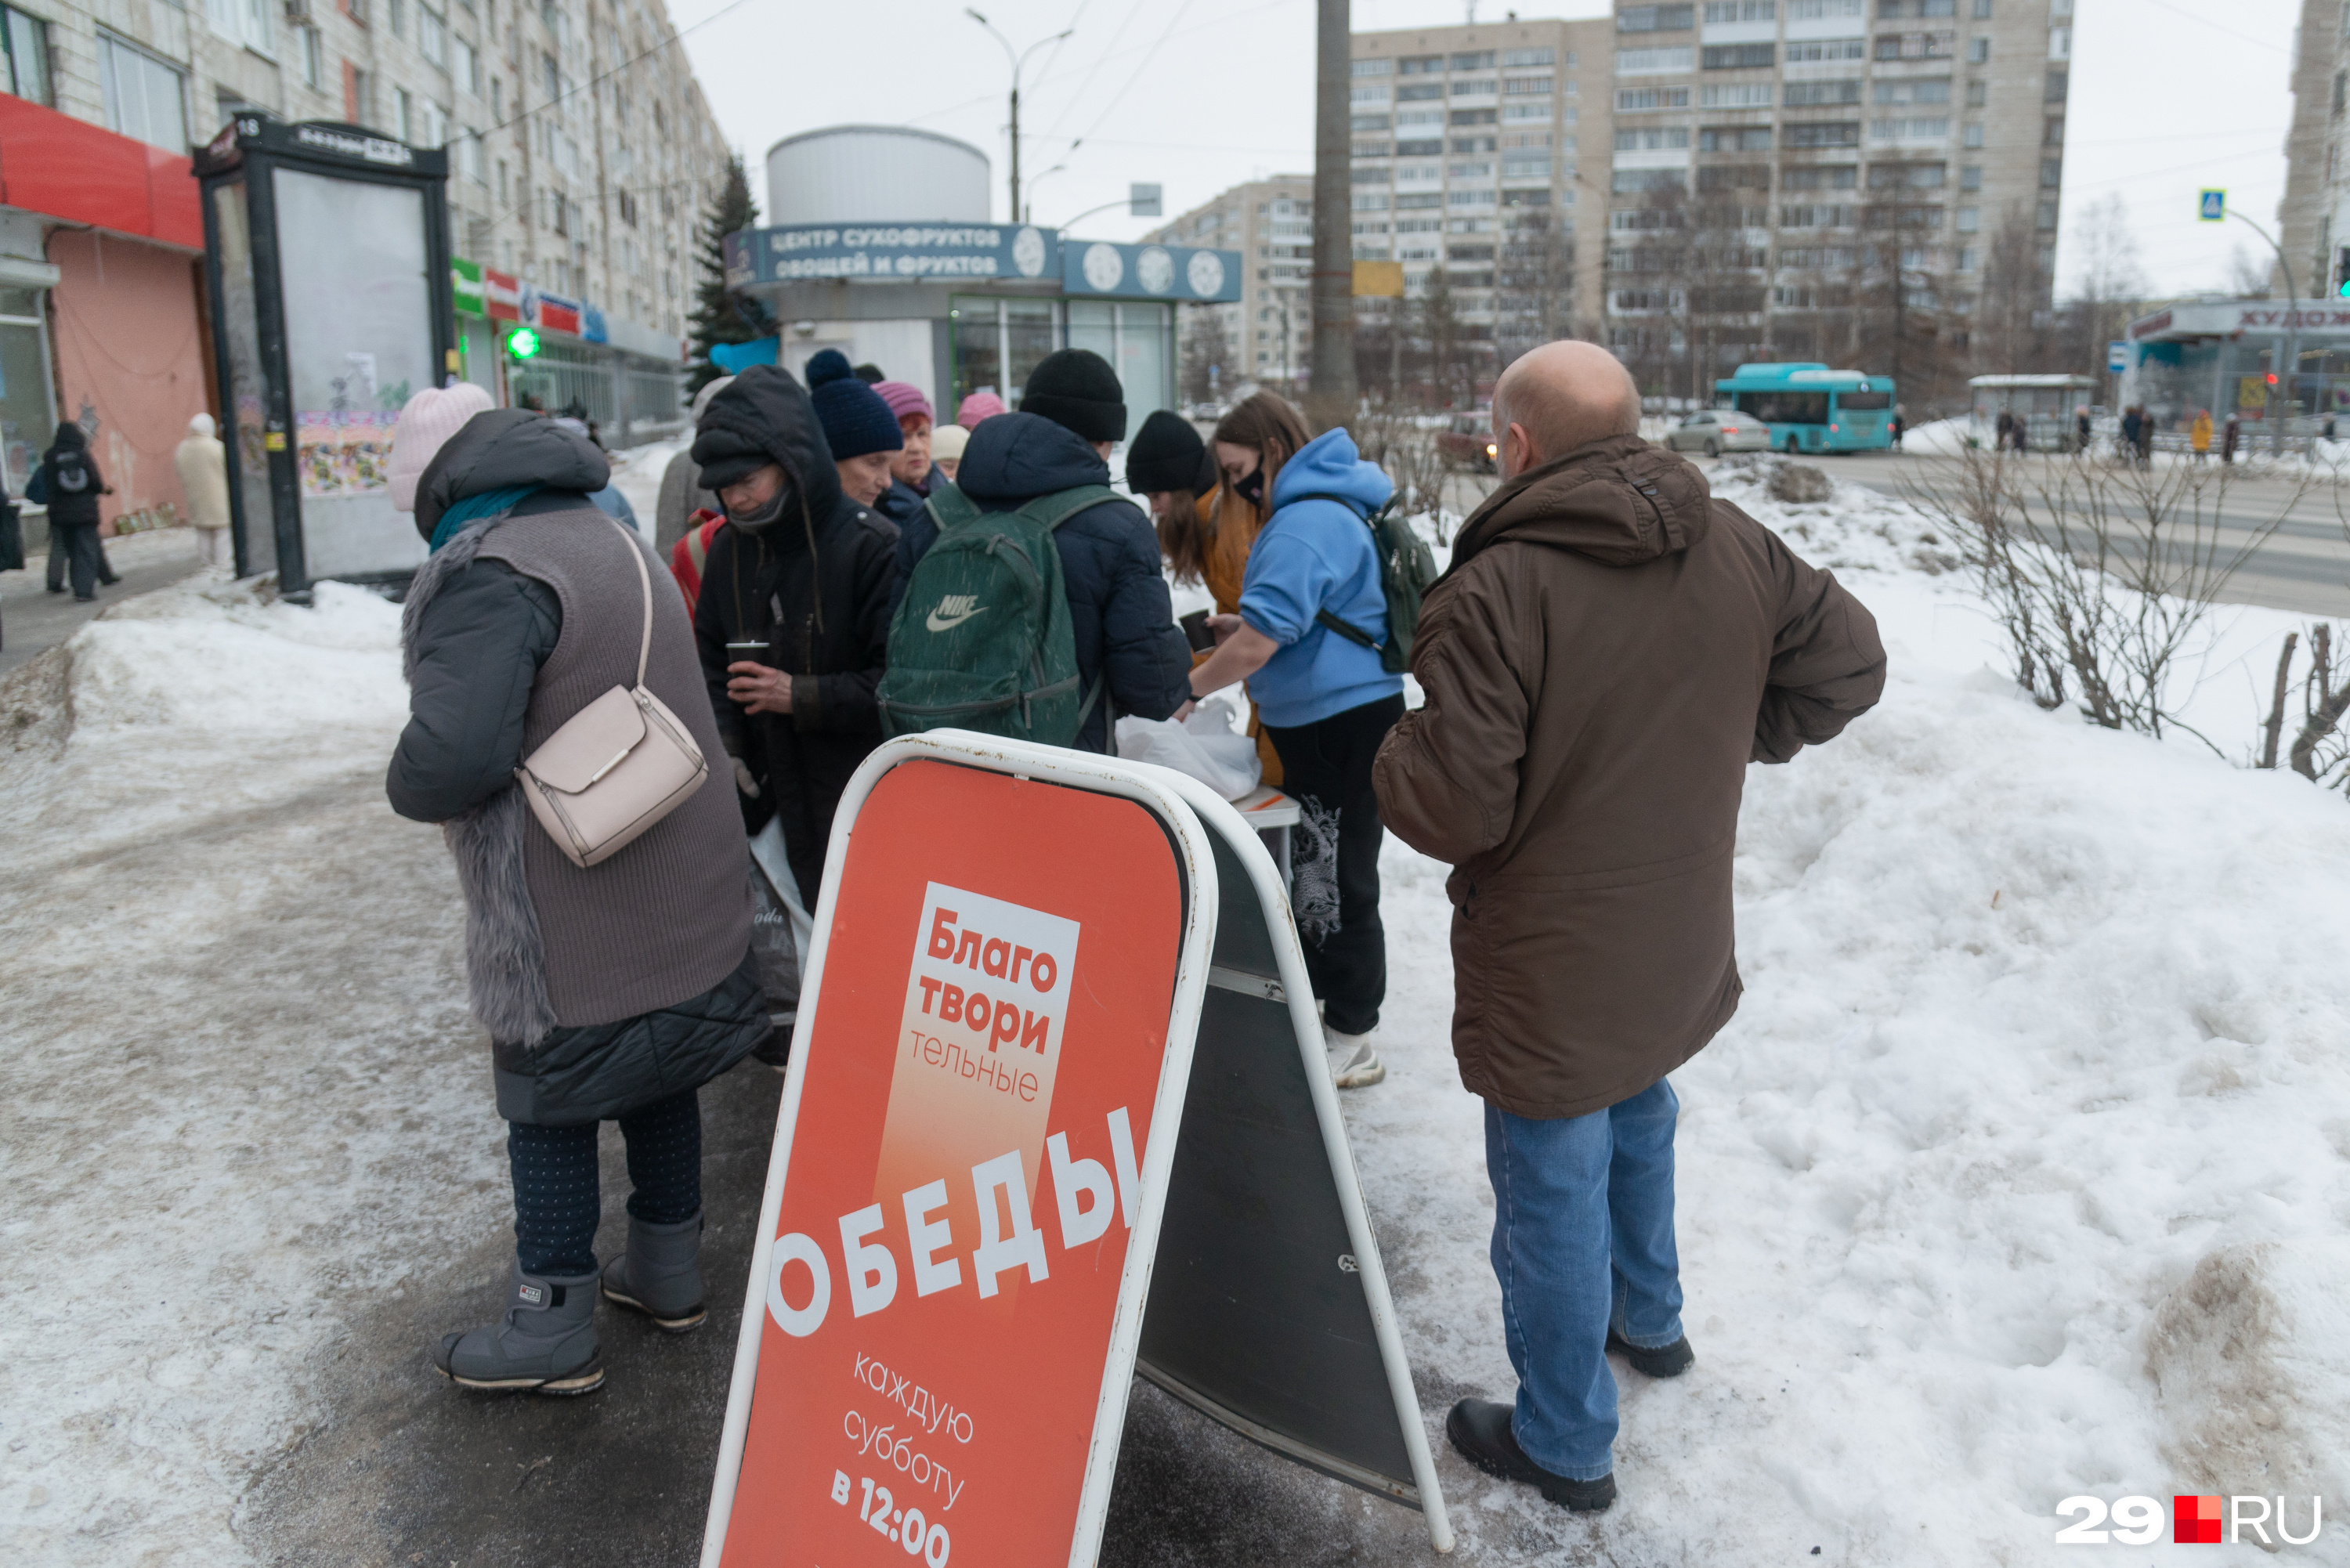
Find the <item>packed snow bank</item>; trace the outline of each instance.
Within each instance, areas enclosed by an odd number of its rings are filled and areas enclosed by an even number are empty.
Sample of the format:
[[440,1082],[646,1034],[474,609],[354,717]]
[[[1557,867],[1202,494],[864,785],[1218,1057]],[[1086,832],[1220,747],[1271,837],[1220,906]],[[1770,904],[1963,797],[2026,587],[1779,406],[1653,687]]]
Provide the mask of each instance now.
[[1913,454],[1939,455],[1957,455],[1967,450],[1970,437],[1970,421],[1963,419],[1944,419],[1912,427],[1903,431],[1902,451]]
[[0,1222],[0,1532],[13,1563],[244,1563],[233,1513],[247,1481],[316,1420],[315,1372],[352,1313],[398,1293],[420,1259],[436,1257],[452,1226],[494,1224],[499,1171],[476,1032],[463,1013],[456,890],[437,832],[394,818],[382,800],[382,769],[405,713],[394,606],[354,588],[321,584],[313,610],[263,600],[250,587],[201,579],[121,604],[0,686],[17,745],[0,746],[0,829],[11,847],[0,875],[0,1147],[5,1147],[11,1200]]

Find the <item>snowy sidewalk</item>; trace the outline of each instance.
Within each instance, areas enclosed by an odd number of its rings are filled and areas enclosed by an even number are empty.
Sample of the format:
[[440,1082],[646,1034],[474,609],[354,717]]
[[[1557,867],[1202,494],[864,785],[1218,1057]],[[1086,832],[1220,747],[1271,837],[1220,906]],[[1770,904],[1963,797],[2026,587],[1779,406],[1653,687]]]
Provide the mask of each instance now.
[[[1679,1074],[1681,1238],[1697,1367],[1673,1384],[1625,1383],[1617,1508],[1587,1521],[1472,1473],[1437,1441],[1465,1563],[1964,1564],[2056,1562],[2054,1503],[2067,1496],[2252,1491],[2350,1496],[2350,804],[2304,784],[2037,711],[1981,665],[1988,632],[1907,509],[1847,488],[1822,508],[1752,507],[1878,610],[1895,661],[1886,702],[1832,745],[1751,774],[1737,874],[1744,1003],[1719,1040]],[[611,1387],[582,1402],[466,1399],[424,1369],[425,1336],[479,1316],[497,1289],[509,1212],[480,1035],[462,1011],[457,892],[438,835],[390,815],[380,773],[404,713],[392,607],[329,584],[307,612],[192,582],[123,607],[0,687],[0,1142],[16,1181],[0,1275],[0,1543],[25,1563],[311,1562],[683,1563],[698,1533],[746,1237],[776,1080],[738,1073],[711,1091],[713,1328],[667,1345],[612,1324]],[[1390,841],[1383,865],[1393,991],[1382,1031],[1389,1082],[1344,1099],[1431,1428],[1460,1393],[1507,1394],[1478,1106],[1451,1064],[1446,870]],[[1416,1517],[1282,1463],[1141,1389],[1134,1401],[1104,1563],[1388,1563],[1430,1560]],[[2350,1528],[2285,1557],[2350,1563]]]

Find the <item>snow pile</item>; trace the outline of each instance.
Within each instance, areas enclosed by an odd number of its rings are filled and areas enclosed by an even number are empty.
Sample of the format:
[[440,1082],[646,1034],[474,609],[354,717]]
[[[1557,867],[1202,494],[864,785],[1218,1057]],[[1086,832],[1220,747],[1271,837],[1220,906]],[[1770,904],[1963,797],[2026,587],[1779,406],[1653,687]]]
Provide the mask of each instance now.
[[1723,458],[1708,475],[1714,495],[1735,505],[1779,535],[1812,565],[1836,570],[1914,571],[1931,576],[1955,570],[1960,563],[1953,545],[1930,519],[1908,503],[1829,475],[1829,500],[1810,504],[1788,504],[1773,497],[1771,481],[1790,461],[1774,455],[1738,454]]
[[40,742],[0,750],[0,825],[11,851],[0,872],[0,1017],[7,1019],[0,1085],[12,1200],[0,1220],[0,1532],[12,1563],[247,1563],[231,1518],[249,1481],[319,1417],[310,1389],[348,1315],[384,1299],[458,1227],[493,1224],[500,1168],[473,1030],[463,1013],[456,888],[437,831],[394,818],[382,798],[382,770],[405,714],[394,606],[360,590],[326,583],[307,610],[209,577],[120,604],[6,681],[0,704]]
[[1950,456],[1968,451],[1971,434],[1970,421],[1966,419],[1944,419],[1908,428],[1903,433],[1902,451],[1914,454]]

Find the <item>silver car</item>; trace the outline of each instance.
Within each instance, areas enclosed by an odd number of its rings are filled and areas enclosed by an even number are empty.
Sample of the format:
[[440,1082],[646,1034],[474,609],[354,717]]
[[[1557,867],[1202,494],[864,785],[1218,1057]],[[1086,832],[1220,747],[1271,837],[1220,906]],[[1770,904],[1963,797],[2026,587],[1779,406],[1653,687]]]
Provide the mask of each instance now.
[[1671,450],[1682,452],[1697,450],[1712,458],[1727,452],[1768,451],[1771,444],[1768,425],[1750,415],[1732,410],[1710,410],[1691,414],[1668,434],[1665,444]]

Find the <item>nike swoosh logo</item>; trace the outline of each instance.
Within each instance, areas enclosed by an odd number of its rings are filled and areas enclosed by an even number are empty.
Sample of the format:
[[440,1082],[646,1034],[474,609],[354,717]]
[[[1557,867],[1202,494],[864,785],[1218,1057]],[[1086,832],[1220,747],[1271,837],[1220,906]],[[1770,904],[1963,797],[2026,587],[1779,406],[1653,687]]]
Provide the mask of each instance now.
[[979,607],[972,609],[960,612],[951,618],[943,618],[935,610],[929,613],[926,621],[927,628],[935,633],[943,632],[953,628],[980,613],[983,613],[986,607]]

